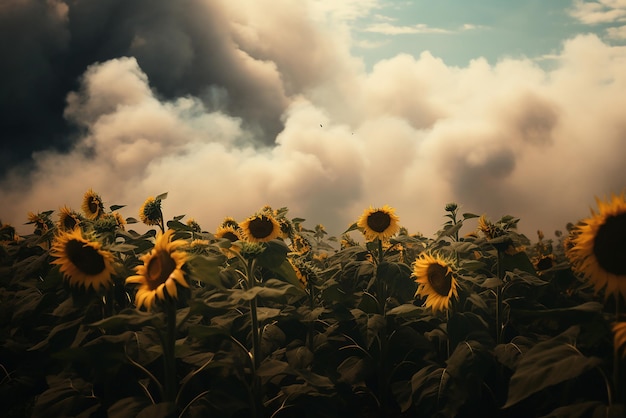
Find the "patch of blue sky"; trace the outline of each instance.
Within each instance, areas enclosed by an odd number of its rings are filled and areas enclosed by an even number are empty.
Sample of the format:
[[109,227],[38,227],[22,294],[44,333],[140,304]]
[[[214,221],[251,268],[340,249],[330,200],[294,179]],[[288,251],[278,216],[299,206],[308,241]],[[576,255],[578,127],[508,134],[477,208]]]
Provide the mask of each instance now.
[[[400,1],[384,0],[368,15],[353,22],[354,54],[362,57],[369,68],[380,60],[390,58],[401,53],[407,53],[417,57],[426,50],[450,66],[467,66],[470,61],[482,57],[492,64],[504,58],[529,58],[535,60],[541,65],[549,65],[552,57],[559,53],[564,42],[582,33],[595,33],[603,39],[619,43],[625,41],[610,35],[619,29],[620,8],[611,6],[616,0],[593,1],[591,5],[575,0],[533,0],[513,1],[491,0],[414,0]],[[594,11],[604,13],[600,19],[589,18]]]

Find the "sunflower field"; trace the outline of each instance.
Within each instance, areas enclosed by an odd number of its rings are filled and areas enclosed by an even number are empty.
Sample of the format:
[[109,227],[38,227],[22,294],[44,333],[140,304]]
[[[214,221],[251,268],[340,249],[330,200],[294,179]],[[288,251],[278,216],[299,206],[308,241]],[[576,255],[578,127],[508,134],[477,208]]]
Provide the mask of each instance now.
[[[288,209],[266,206],[242,221],[228,216],[208,230],[183,215],[167,218],[162,215],[167,194],[148,198],[138,211],[138,219],[121,217],[118,204],[106,208],[98,192],[86,191],[80,212],[64,206],[58,210],[27,214],[34,233],[19,237],[12,225],[0,224],[0,398],[5,417],[436,417],[624,417],[626,397],[626,202],[624,193],[597,202],[589,217],[569,224],[549,239],[540,231],[531,239],[515,231],[519,219],[506,215],[497,220],[461,211],[453,202],[441,209],[445,220],[434,237],[408,233],[394,207],[365,208],[340,237],[329,236],[323,225],[310,226],[305,219],[290,216]],[[141,224],[145,234],[132,230],[131,224]]]

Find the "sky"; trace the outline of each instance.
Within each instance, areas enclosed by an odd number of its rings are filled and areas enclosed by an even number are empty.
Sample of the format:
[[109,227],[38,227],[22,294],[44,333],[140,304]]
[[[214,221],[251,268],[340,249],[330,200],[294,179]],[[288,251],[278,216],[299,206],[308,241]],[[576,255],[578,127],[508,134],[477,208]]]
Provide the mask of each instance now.
[[[343,0],[0,0],[0,220],[28,234],[27,213],[58,209],[65,205],[79,211],[83,195],[89,188],[100,194],[106,207],[122,204],[121,215],[136,218],[144,199],[168,192],[162,208],[166,219],[185,214],[211,233],[227,215],[242,221],[265,205],[290,208],[288,216],[306,219],[305,228],[321,223],[337,237],[369,207],[392,206],[409,232],[432,236],[443,226],[446,203],[458,202],[461,212],[483,214],[493,221],[507,214],[520,218],[519,230],[533,240],[539,228],[548,236],[589,215],[596,199],[626,191],[626,0],[527,0],[522,2],[445,0],[431,1]],[[475,229],[475,220],[468,220],[464,233]]]

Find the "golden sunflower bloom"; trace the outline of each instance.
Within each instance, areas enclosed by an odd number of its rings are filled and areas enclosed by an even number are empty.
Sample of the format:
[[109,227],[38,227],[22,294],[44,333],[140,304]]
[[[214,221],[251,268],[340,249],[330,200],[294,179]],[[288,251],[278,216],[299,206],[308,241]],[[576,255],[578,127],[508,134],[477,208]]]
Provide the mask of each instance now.
[[202,232],[201,226],[199,224],[195,219],[191,218],[185,224],[191,228],[193,232],[198,232],[198,233]]
[[624,193],[620,195],[613,195],[609,201],[605,202],[596,198],[598,212],[591,210],[592,216],[579,223],[572,232],[571,238],[571,247],[565,251],[575,270],[583,274],[594,287],[596,292],[605,289],[605,297],[619,293],[626,298],[626,239],[626,203]]
[[161,225],[162,216],[161,205],[161,200],[157,200],[153,197],[148,197],[144,202],[140,209],[139,214],[140,219],[144,224],[149,226],[156,225],[156,226]]
[[290,258],[288,259],[290,264],[294,270],[297,278],[302,286],[302,287],[306,289],[308,282],[306,275],[304,274],[298,266],[296,262]]
[[116,221],[117,227],[122,230],[125,230],[126,221],[119,212],[113,212],[112,214],[114,217]]
[[233,228],[238,229],[239,228],[239,224],[234,218],[230,217],[226,217],[222,222],[220,225],[222,227],[232,226]]
[[49,231],[54,225],[52,221],[50,220],[49,216],[52,211],[48,211],[42,212],[36,214],[32,212],[28,212],[28,220],[27,224],[35,224],[35,229],[34,233],[37,235],[43,235]]
[[234,242],[242,239],[242,234],[239,228],[234,227],[230,225],[228,226],[220,226],[217,230],[215,234],[215,238],[223,238],[227,239],[232,242]]
[[81,215],[65,206],[60,208],[59,215],[58,228],[63,231],[72,231],[81,224]]
[[51,249],[51,255],[57,258],[51,263],[60,265],[60,270],[71,286],[82,286],[87,290],[90,286],[98,292],[101,288],[108,289],[112,283],[111,276],[114,272],[113,264],[114,262],[114,257],[112,253],[101,248],[101,244],[96,241],[91,241],[83,237],[81,229],[77,227],[72,232],[63,232],[56,236]]
[[614,347],[616,355],[621,352],[622,357],[626,357],[626,322],[617,322],[612,325],[613,336],[614,338]]
[[85,194],[83,198],[82,209],[87,219],[94,220],[98,219],[104,212],[104,208],[102,200],[100,196],[91,189],[89,189]]
[[291,240],[291,248],[292,252],[298,254],[302,255],[307,253],[312,250],[312,246],[309,240],[303,235],[297,234]]
[[425,307],[432,307],[433,312],[449,310],[452,298],[458,299],[457,281],[454,274],[451,261],[445,259],[439,256],[426,253],[421,253],[419,257],[413,262],[413,274],[418,284],[418,288],[415,296],[426,297]]
[[241,223],[241,228],[246,239],[251,242],[267,242],[277,238],[281,235],[281,229],[279,224],[274,217],[269,215],[266,213],[260,213],[250,217]]
[[182,269],[189,257],[187,253],[177,249],[188,244],[185,240],[170,241],[174,230],[168,230],[163,234],[158,232],[154,248],[148,253],[141,257],[143,264],[136,267],[137,275],[128,277],[124,283],[140,285],[136,293],[135,302],[138,309],[144,306],[149,311],[154,307],[158,299],[162,301],[169,297],[176,299],[178,295],[176,284],[189,288]]
[[395,214],[395,210],[387,205],[385,205],[381,208],[374,209],[371,207],[363,212],[356,225],[363,230],[366,240],[373,241],[377,239],[384,240],[389,238],[399,231],[399,217]]

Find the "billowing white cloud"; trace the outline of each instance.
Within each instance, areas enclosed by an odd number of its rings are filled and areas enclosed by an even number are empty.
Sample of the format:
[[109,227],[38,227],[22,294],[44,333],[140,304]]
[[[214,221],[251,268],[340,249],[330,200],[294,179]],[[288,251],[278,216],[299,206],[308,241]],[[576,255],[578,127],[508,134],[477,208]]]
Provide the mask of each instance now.
[[593,1],[575,0],[572,8],[570,11],[571,16],[586,24],[590,24],[609,23],[619,21],[626,21],[626,1],[622,0],[605,0]]
[[[213,230],[226,215],[242,220],[264,205],[289,207],[291,216],[305,218],[309,226],[322,222],[332,234],[339,235],[369,206],[392,205],[409,231],[432,235],[445,222],[443,207],[455,200],[464,211],[486,214],[493,219],[508,214],[521,218],[521,231],[532,235],[537,228],[550,232],[587,215],[594,197],[621,192],[626,186],[626,126],[622,109],[626,108],[626,49],[608,45],[594,35],[579,36],[567,41],[555,55],[552,69],[544,69],[528,59],[506,59],[492,65],[480,57],[463,67],[450,66],[427,51],[418,57],[402,54],[380,62],[368,71],[360,60],[350,54],[352,39],[343,17],[336,26],[303,16],[301,2],[285,2],[277,15],[262,13],[271,2],[237,10],[224,6],[223,13],[231,19],[231,45],[249,66],[244,73],[262,80],[253,84],[266,86],[265,97],[275,95],[284,105],[282,128],[272,144],[261,145],[244,119],[219,106],[208,106],[206,98],[185,94],[165,100],[135,57],[120,57],[93,64],[85,71],[76,90],[68,94],[65,116],[84,131],[68,152],[48,151],[35,154],[35,167],[25,176],[17,170],[0,184],[1,220],[20,227],[29,211],[44,211],[66,205],[79,209],[83,193],[91,187],[103,197],[106,205],[125,204],[121,214],[134,217],[146,197],[168,192],[163,208],[166,218],[184,214],[197,220],[205,230]],[[209,86],[219,104],[231,92],[220,93],[220,86]],[[290,16],[299,23],[287,26]]]

